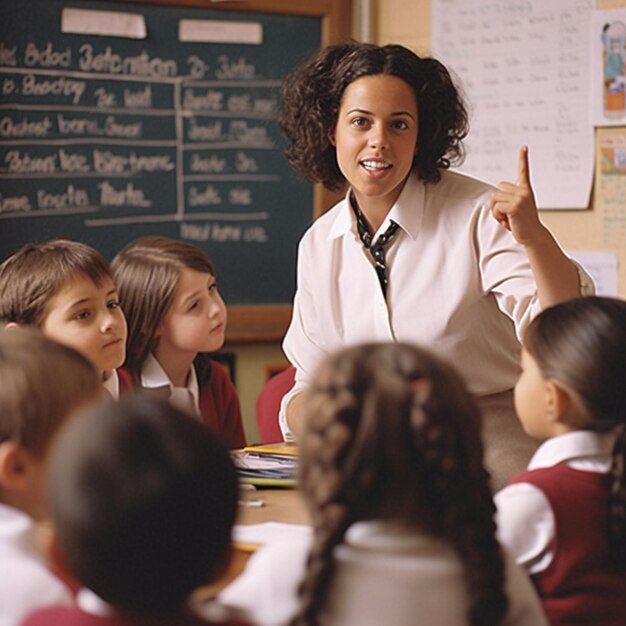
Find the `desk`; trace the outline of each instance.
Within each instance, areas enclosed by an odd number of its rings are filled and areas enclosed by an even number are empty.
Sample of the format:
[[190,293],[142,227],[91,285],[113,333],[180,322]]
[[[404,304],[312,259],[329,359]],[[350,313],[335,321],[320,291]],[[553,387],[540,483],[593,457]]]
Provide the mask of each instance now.
[[258,508],[241,506],[239,512],[236,524],[256,524],[271,521],[296,524],[310,524],[310,518],[300,494],[296,489],[258,489],[254,491],[244,492],[243,499],[258,498],[264,500],[264,506]]
[[[310,524],[310,518],[300,493],[295,489],[258,489],[254,491],[243,491],[242,500],[260,498],[265,502],[263,507],[254,507],[240,506],[236,524],[258,524],[271,521],[294,524]],[[235,543],[231,560],[224,574],[216,582],[200,587],[194,594],[193,599],[201,602],[213,597],[241,573],[256,546],[243,545]]]

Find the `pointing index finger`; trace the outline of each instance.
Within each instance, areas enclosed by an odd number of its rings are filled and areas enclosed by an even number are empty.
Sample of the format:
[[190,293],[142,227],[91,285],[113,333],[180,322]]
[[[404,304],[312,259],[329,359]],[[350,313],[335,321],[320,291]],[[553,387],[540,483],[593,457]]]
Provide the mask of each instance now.
[[528,150],[528,146],[522,146],[519,153],[518,177],[517,184],[522,186],[531,187],[529,169]]

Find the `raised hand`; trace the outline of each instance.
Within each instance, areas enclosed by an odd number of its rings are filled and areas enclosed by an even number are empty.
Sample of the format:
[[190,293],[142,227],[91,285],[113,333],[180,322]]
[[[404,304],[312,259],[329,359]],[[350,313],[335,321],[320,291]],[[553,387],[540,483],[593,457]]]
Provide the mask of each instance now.
[[511,232],[517,241],[523,245],[527,245],[532,242],[534,237],[541,236],[545,229],[540,222],[530,178],[530,172],[527,146],[523,146],[520,150],[519,155],[518,176],[517,183],[505,182],[500,182],[492,195],[489,207],[494,218],[504,227]]

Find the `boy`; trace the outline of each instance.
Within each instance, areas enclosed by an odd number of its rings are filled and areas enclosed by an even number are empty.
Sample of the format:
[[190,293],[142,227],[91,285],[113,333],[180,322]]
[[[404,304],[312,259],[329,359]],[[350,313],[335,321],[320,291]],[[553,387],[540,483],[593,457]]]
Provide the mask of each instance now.
[[108,262],[101,254],[91,247],[81,243],[67,240],[53,240],[48,242],[27,244],[0,265],[0,323],[9,326],[33,325],[41,329],[46,335],[81,352],[97,370],[107,390],[116,399],[119,394],[119,383],[115,369],[124,363],[127,329]]
[[2,571],[0,578],[0,626],[17,626],[23,617],[38,607],[71,601],[70,592],[47,568],[38,548],[36,522],[43,520],[46,514],[44,500],[44,466],[51,441],[59,426],[72,412],[101,395],[102,386],[90,363],[76,351],[53,341],[34,329],[12,329],[0,332],[0,457],[0,560]]
[[195,588],[220,576],[229,561],[231,529],[237,509],[238,489],[236,473],[228,454],[211,432],[195,419],[164,400],[155,400],[142,395],[127,395],[118,402],[97,406],[78,416],[62,432],[51,456],[49,490],[52,517],[60,556],[72,577],[87,587],[77,595],[78,607],[53,607],[37,612],[24,622],[24,626],[196,626],[219,623],[223,626],[235,626],[240,623],[220,615],[218,621],[208,622],[192,611],[187,599]]

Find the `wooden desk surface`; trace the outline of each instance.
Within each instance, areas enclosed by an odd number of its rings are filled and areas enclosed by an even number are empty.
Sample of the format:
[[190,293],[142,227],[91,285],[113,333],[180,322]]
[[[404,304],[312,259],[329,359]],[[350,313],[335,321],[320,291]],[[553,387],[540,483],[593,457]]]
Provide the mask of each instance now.
[[[286,489],[260,489],[242,492],[241,499],[263,499],[263,506],[259,507],[240,506],[236,524],[257,524],[270,521],[295,524],[310,524],[310,518],[300,494],[296,489],[290,488]],[[216,582],[200,587],[194,594],[194,599],[202,601],[213,597],[241,573],[255,548],[253,547],[235,544],[230,562],[225,573]]]
[[263,507],[253,507],[241,505],[236,524],[256,524],[271,521],[296,524],[310,524],[310,518],[300,494],[296,489],[259,489],[251,491],[243,491],[242,500],[259,499],[263,501]]

